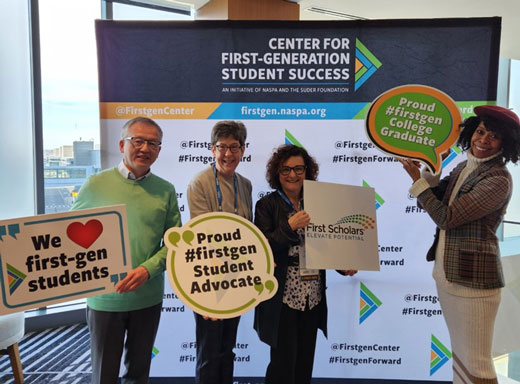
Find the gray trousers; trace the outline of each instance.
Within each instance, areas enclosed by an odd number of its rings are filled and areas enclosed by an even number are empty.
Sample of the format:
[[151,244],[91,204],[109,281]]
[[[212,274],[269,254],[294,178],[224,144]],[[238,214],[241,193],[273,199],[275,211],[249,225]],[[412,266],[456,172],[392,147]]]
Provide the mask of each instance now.
[[87,321],[90,333],[92,369],[92,384],[117,384],[120,368],[122,355],[124,349],[124,362],[125,370],[121,379],[121,384],[146,384],[148,380],[154,342],[158,327],[161,313],[162,303],[144,309],[126,312],[110,312],[93,310],[87,306]]

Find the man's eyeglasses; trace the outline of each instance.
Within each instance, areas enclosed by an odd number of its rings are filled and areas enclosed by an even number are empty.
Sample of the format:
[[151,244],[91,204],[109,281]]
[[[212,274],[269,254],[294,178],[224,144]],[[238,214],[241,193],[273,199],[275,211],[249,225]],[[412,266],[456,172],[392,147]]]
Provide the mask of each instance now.
[[279,173],[284,176],[288,176],[292,170],[297,175],[302,175],[304,172],[305,174],[306,166],[304,165],[298,165],[294,167],[283,166],[280,168]]
[[231,153],[236,153],[240,150],[242,146],[235,144],[229,146],[224,144],[218,144],[214,146],[218,151],[222,153],[226,153],[228,149],[229,149]]
[[140,137],[127,137],[122,140],[129,141],[136,148],[138,149],[144,146],[145,143],[147,143],[149,148],[156,150],[161,145],[161,141],[145,139]]

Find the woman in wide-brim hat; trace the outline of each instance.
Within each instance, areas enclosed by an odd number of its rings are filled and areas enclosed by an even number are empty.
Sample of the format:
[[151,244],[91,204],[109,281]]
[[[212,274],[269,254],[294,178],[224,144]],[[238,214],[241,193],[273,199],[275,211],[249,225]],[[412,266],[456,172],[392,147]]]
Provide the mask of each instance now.
[[512,178],[505,165],[509,162],[518,163],[520,151],[520,121],[517,115],[509,109],[496,106],[480,106],[475,108],[475,115],[463,121],[458,144],[467,154],[467,160],[459,163],[448,176],[441,180],[424,170],[420,172],[418,164],[410,160],[400,161],[414,182],[409,192],[415,196],[437,226],[435,240],[427,255],[428,262],[434,260],[433,276],[436,282],[440,305],[450,334],[453,356],[453,383],[497,383],[491,354],[494,323],[498,309],[504,280],[496,231],[503,218],[512,193]]

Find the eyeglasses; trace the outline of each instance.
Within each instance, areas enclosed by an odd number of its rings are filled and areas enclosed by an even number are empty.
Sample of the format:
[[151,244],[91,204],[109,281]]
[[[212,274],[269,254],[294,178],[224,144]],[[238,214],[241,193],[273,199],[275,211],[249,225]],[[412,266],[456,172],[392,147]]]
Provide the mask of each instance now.
[[294,167],[283,166],[280,168],[279,173],[284,176],[288,176],[292,170],[297,175],[302,175],[304,172],[305,174],[306,166],[304,165],[298,165]]
[[161,145],[161,141],[145,139],[140,137],[127,137],[122,140],[129,141],[137,149],[141,148],[147,143],[149,148],[155,150]]
[[218,144],[213,146],[216,148],[217,148],[218,151],[222,153],[226,153],[228,149],[229,149],[231,153],[237,153],[242,147],[241,145],[235,144],[229,146],[224,144]]

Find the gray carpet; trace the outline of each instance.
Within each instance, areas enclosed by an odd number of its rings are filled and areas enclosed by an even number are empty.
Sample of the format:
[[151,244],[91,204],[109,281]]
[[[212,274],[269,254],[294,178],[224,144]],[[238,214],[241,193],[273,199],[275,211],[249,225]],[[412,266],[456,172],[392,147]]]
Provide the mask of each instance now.
[[[26,384],[44,384],[48,383],[59,384],[77,384],[90,383],[91,372],[89,334],[86,324],[78,324],[70,326],[63,327],[37,332],[32,332],[25,335],[19,345],[24,377]],[[0,361],[0,383],[5,384],[15,383],[8,356],[1,356]]]

